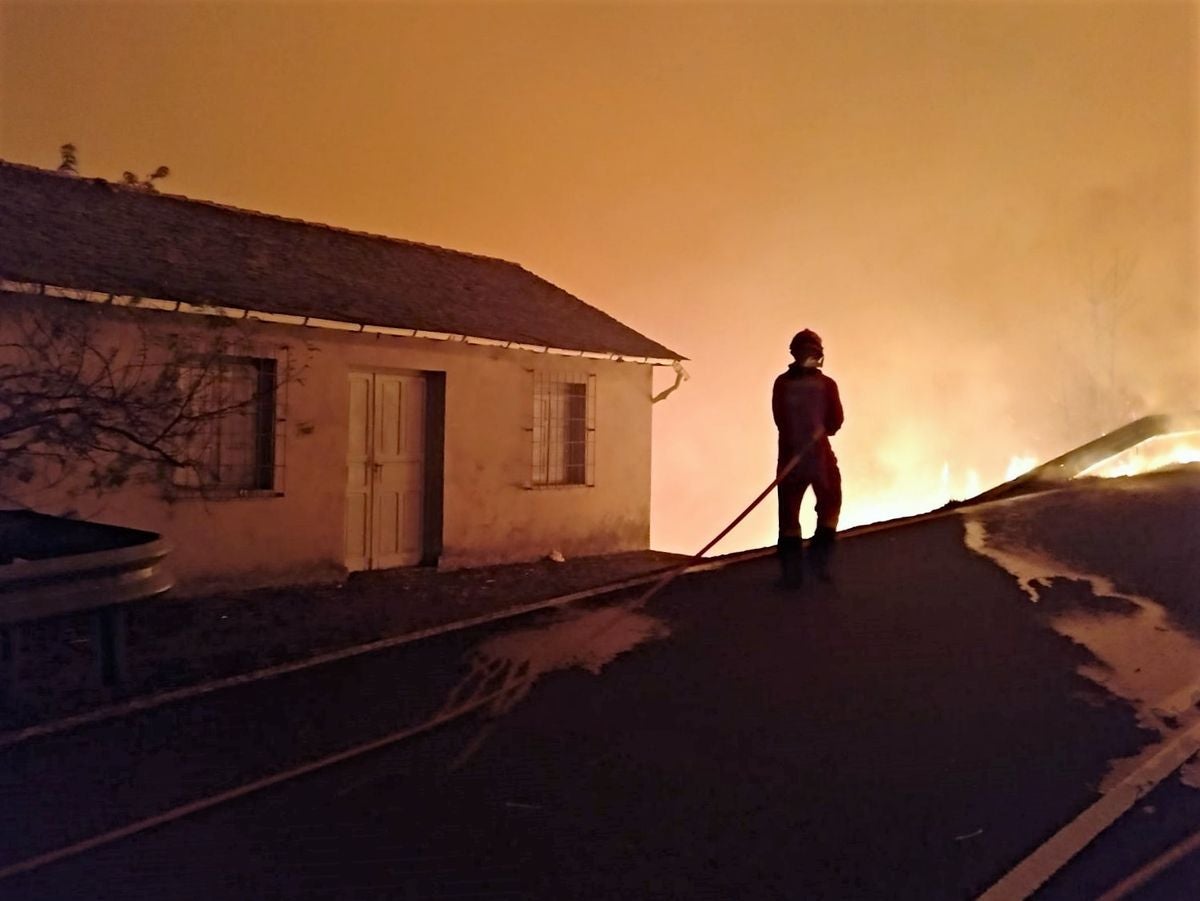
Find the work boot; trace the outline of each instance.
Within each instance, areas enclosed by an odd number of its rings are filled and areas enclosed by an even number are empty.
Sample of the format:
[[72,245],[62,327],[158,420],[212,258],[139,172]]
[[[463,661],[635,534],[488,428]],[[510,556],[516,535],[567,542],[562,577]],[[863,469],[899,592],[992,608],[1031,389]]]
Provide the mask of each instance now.
[[778,544],[778,553],[781,569],[781,587],[788,589],[796,589],[802,587],[803,581],[803,562],[804,550],[802,540],[797,534],[790,536],[780,536]]
[[834,554],[836,539],[836,530],[828,526],[818,526],[810,542],[809,550],[812,569],[817,578],[826,583],[831,580],[830,567]]

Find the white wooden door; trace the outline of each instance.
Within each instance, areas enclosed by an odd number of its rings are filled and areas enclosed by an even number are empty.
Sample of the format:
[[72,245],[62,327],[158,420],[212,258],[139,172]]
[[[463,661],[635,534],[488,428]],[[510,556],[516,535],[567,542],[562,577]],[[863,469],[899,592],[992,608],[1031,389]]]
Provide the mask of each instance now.
[[349,437],[347,459],[345,554],[347,568],[353,571],[368,569],[371,564],[371,488],[373,397],[373,379],[370,374],[351,373],[349,379]]
[[347,483],[346,564],[349,569],[375,569],[417,564],[423,555],[424,454],[425,382],[421,376],[378,373],[351,373],[350,380],[349,441],[347,463]]
[[421,560],[423,519],[425,386],[423,377],[415,376],[376,374],[374,378],[375,412],[372,501],[373,505],[372,569],[416,564]]

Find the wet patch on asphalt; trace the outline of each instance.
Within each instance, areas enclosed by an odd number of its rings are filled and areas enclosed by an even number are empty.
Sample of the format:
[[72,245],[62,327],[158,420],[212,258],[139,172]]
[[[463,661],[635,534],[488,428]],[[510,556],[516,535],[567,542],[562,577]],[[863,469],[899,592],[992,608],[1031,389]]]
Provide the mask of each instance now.
[[[1054,556],[1039,545],[1029,526],[1013,528],[1012,520],[1020,517],[1020,506],[1006,505],[1002,512],[974,511],[964,512],[965,544],[971,551],[991,560],[1015,578],[1019,586],[1032,602],[1045,605],[1048,623],[1058,632],[1087,649],[1095,660],[1079,665],[1078,673],[1133,706],[1141,723],[1166,737],[1196,720],[1200,689],[1200,642],[1173,621],[1165,606],[1148,597],[1118,590],[1109,576],[1084,570]],[[1134,758],[1114,762],[1106,786],[1121,778],[1152,749]]]

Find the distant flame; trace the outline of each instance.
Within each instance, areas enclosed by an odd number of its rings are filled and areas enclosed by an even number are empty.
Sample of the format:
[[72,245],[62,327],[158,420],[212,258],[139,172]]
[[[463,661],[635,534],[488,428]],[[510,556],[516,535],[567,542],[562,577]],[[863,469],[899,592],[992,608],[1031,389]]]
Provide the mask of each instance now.
[[1092,466],[1080,473],[1080,477],[1116,478],[1141,474],[1170,466],[1200,462],[1200,431],[1155,436]]
[[[929,512],[940,508],[949,502],[968,500],[980,494],[984,486],[1009,482],[1033,470],[1043,462],[1043,458],[1028,454],[1016,454],[1010,457],[1001,480],[998,470],[983,470],[944,461],[939,465],[925,457],[903,467],[903,477],[887,490],[860,494],[848,492],[840,526],[846,528]],[[1080,476],[1103,477],[1109,478],[1134,475],[1174,465],[1200,462],[1200,431],[1188,431],[1153,437],[1082,472]],[[892,458],[903,459],[911,455],[911,446],[890,448]],[[804,516],[813,519],[812,500],[811,495],[805,499]]]
[[1032,470],[1038,463],[1038,459],[1033,456],[1018,455],[1011,458],[1005,472],[1004,481],[1010,481]]
[[[927,463],[914,465],[906,471],[904,480],[886,492],[879,492],[864,496],[848,495],[840,526],[845,528],[928,512],[939,508],[950,502],[967,500],[980,494],[996,475],[996,471],[985,473],[972,466],[955,467],[948,461],[943,461],[937,469]],[[1003,481],[1008,481],[1034,468],[1039,460],[1030,455],[1017,455],[1010,458]],[[806,516],[812,502],[806,499]]]

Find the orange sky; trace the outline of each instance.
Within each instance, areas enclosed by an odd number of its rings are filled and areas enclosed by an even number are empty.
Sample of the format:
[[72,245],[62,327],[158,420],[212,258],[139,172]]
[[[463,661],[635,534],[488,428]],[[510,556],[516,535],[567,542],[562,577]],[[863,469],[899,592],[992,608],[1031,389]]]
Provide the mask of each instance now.
[[[110,177],[170,165],[166,191],[513,259],[691,358],[691,381],[656,409],[654,546],[681,551],[700,546],[770,479],[774,455],[768,396],[794,330],[813,326],[827,339],[827,370],[841,385],[849,419],[836,444],[847,482],[847,523],[963,494],[972,468],[984,486],[999,479],[1014,453],[1046,458],[1124,416],[1120,409],[1091,410],[1085,385],[1114,382],[1131,394],[1128,410],[1200,405],[1200,291],[1198,287],[1198,8],[1196,3],[453,4],[242,2],[73,3],[0,1],[0,158],[53,168],[65,140],[78,145],[82,173]],[[772,542],[773,505],[766,505],[724,547]],[[1132,266],[1129,282],[1111,292],[1103,278],[1115,262]],[[1086,316],[1088,296],[1101,299],[1097,325]],[[1120,335],[1114,364],[1103,363],[1110,336]],[[1103,317],[1120,308],[1115,330]]]

